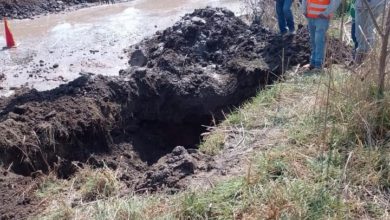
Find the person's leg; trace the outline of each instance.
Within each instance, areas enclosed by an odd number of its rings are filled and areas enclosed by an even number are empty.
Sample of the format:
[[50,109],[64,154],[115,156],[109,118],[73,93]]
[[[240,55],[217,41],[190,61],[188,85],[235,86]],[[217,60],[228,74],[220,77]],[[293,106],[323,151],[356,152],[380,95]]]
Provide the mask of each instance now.
[[368,10],[361,9],[357,8],[355,12],[355,20],[356,30],[355,32],[358,45],[355,56],[355,61],[357,64],[361,64],[363,62],[365,54],[367,53],[369,49],[369,45],[367,40],[366,39],[366,32],[367,20],[369,17]]
[[365,53],[369,51],[369,43],[368,39],[369,39],[371,33],[367,33],[368,27],[371,19],[369,13],[369,11],[365,9],[356,9],[356,36],[358,44],[357,52],[360,53]]
[[285,34],[287,32],[287,28],[286,21],[283,10],[283,8],[285,0],[276,0],[276,11],[278,23],[280,31],[281,34]]
[[295,30],[294,17],[291,9],[293,1],[294,0],[284,0],[283,11],[287,26],[290,32],[294,32]]
[[[366,24],[364,28],[364,32],[366,37],[367,43],[367,52],[371,51],[373,49],[375,40],[375,29],[374,22],[375,22],[370,16],[368,20],[367,19]],[[369,13],[368,11],[367,9],[367,13]]]
[[354,44],[354,50],[356,50],[358,46],[358,44],[356,36],[356,22],[354,18],[352,20],[351,35],[352,40]]
[[315,43],[316,45],[314,55],[314,63],[316,68],[322,68],[324,63],[325,56],[326,42],[326,34],[329,27],[329,20],[327,19],[315,19],[315,27],[316,25],[315,34]]
[[352,19],[351,32],[351,36],[353,43],[353,50],[352,54],[354,60],[355,59],[357,47],[358,47],[358,43],[356,37],[356,25],[355,18]]
[[374,24],[383,11],[384,4],[381,4],[377,6],[372,8],[371,10],[375,18],[375,20],[374,21],[370,15],[369,16],[369,12],[367,9],[366,12],[368,17],[367,24],[366,22],[364,33],[365,31],[368,43],[369,48],[368,46],[369,51],[375,47],[376,35],[376,29]]
[[315,65],[315,53],[316,49],[315,38],[316,28],[314,20],[316,19],[314,19],[308,18],[308,26],[310,38],[311,52],[310,62],[310,66],[314,67]]
[[[375,30],[374,21],[370,15],[369,10],[365,9],[356,9],[356,36],[358,44],[355,60],[356,63],[361,64],[364,60],[367,55],[375,46]],[[376,7],[372,8],[373,13],[375,18],[378,18],[383,11],[384,4],[381,4]]]

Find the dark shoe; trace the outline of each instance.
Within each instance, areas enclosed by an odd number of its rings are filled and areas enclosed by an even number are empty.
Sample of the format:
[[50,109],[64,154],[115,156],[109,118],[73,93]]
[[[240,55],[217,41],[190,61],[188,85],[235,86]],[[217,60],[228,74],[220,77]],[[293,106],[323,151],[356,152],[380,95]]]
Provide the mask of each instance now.
[[313,70],[317,68],[315,66],[310,64],[308,68],[309,70]]
[[319,73],[323,71],[323,67],[321,67],[310,65],[309,67],[309,71],[313,73]]

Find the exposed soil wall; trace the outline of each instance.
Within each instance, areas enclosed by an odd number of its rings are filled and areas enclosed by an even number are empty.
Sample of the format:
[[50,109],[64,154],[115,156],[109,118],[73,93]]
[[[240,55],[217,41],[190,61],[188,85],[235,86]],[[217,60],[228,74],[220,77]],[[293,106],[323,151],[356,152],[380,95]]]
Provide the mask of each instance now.
[[[174,190],[186,187],[179,182],[187,176],[197,172],[206,172],[213,168],[213,159],[194,150],[200,141],[200,135],[205,129],[201,126],[211,124],[214,119],[219,120],[223,118],[222,112],[227,112],[254,96],[258,90],[275,80],[282,74],[282,70],[298,64],[303,65],[308,63],[309,57],[308,33],[301,28],[296,36],[282,38],[259,26],[249,26],[244,23],[231,12],[224,9],[207,8],[198,10],[185,16],[175,25],[128,49],[130,68],[121,71],[119,77],[81,77],[56,89],[43,92],[32,90],[20,95],[0,100],[0,162],[16,173],[28,176],[37,172],[56,171],[60,177],[67,178],[86,163],[99,167],[105,164],[111,168],[124,170],[120,178],[138,191],[157,190],[164,186]],[[340,62],[348,56],[348,47],[332,39],[334,44],[346,50],[329,51],[331,57],[341,57]]]

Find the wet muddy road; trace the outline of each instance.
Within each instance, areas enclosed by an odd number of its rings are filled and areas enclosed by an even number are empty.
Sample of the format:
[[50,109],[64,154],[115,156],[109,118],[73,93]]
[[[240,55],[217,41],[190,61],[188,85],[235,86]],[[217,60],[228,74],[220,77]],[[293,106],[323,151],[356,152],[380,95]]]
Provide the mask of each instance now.
[[[0,84],[0,95],[9,95],[21,87],[35,88],[39,90],[51,89],[76,78],[82,74],[117,75],[120,69],[126,68],[127,62],[123,49],[158,31],[170,26],[186,13],[190,12],[196,8],[211,6],[225,7],[240,14],[240,5],[237,0],[165,0],[161,1],[149,0],[136,0],[131,2],[112,5],[97,6],[67,13],[44,16],[31,20],[18,20],[10,21],[11,27],[18,44],[17,48],[9,50],[0,50],[0,72],[5,76]],[[0,46],[2,47],[5,41],[2,27],[0,33]]]

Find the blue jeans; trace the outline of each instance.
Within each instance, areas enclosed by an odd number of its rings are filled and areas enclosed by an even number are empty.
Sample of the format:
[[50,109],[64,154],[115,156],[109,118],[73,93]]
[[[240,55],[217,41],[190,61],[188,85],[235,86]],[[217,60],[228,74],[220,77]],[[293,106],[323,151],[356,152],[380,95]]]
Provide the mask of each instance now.
[[352,53],[354,60],[356,56],[356,51],[358,47],[358,43],[356,35],[356,25],[355,18],[352,18],[351,34],[351,37],[354,45],[352,46],[354,46],[353,51],[353,55]]
[[329,27],[329,20],[327,19],[315,18],[317,19],[309,18],[308,19],[308,26],[310,35],[311,53],[311,58],[310,63],[313,67],[318,68],[322,68],[323,66],[325,56],[326,34]]
[[371,51],[375,46],[376,37],[374,21],[370,15],[370,11],[371,11],[375,19],[379,18],[385,6],[385,1],[383,1],[375,7],[371,7],[370,10],[363,8],[356,8],[356,15],[355,20],[357,29],[355,33],[356,33],[356,36],[358,43],[357,53],[367,53]]
[[294,19],[293,14],[291,8],[293,1],[294,0],[276,0],[276,11],[279,28],[281,33],[283,34],[287,32],[288,30],[292,32],[293,31],[295,31],[294,23]]
[[356,23],[354,17],[352,20],[351,35],[351,37],[353,41],[354,45],[354,49],[355,51],[358,47],[358,44],[356,36]]

